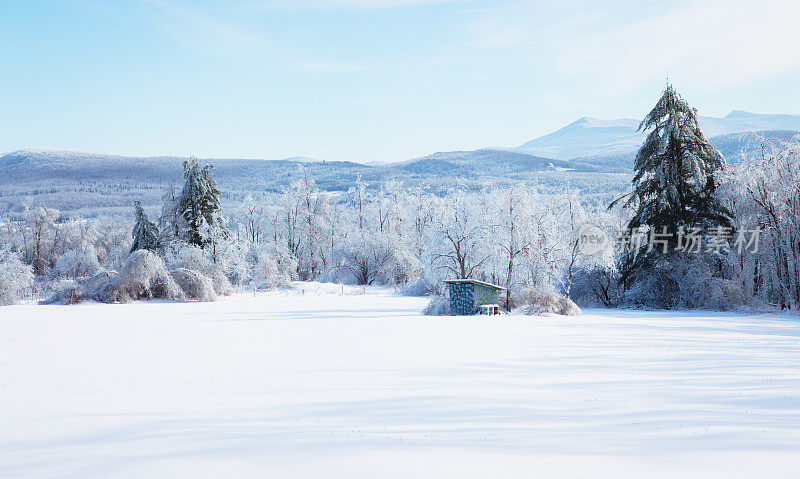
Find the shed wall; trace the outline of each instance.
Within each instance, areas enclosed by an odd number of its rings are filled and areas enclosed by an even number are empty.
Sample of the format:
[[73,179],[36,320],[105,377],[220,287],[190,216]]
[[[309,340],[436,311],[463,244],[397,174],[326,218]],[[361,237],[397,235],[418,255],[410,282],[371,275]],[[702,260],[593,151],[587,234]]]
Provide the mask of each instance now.
[[471,315],[476,314],[475,297],[473,285],[469,283],[449,283],[450,301],[450,309],[451,315]]
[[496,289],[481,285],[477,284],[474,287],[474,309],[477,311],[481,305],[488,304],[497,304],[498,291]]

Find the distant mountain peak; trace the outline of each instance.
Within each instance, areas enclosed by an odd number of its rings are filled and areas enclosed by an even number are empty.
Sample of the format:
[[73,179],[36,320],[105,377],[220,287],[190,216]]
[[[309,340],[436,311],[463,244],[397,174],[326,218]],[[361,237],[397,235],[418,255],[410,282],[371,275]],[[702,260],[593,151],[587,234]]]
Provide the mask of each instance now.
[[638,121],[633,119],[625,118],[610,120],[606,120],[585,116],[570,124],[566,128],[573,126],[578,126],[586,128],[602,128],[623,127],[634,128],[638,127]]
[[[583,117],[553,132],[529,141],[515,148],[513,150],[538,156],[567,161],[600,161],[596,158],[616,158],[633,156],[646,137],[646,133],[638,130],[640,121],[628,118],[606,120],[589,117]],[[707,138],[735,133],[784,130],[800,131],[800,115],[780,114],[761,114],[738,110],[733,110],[724,118],[701,116],[699,120],[701,129]]]
[[741,110],[733,110],[723,118],[730,119],[734,119],[751,118],[760,116],[754,113]]

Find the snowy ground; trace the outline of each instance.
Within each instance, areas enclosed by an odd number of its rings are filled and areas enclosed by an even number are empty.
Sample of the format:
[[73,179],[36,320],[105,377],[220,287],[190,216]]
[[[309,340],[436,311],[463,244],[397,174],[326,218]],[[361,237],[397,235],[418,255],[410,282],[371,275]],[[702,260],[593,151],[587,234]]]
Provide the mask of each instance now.
[[33,477],[116,478],[209,477],[309,478],[466,477],[796,477],[800,462],[800,320],[791,317],[591,311],[578,318],[479,317],[447,318],[417,316],[426,301],[378,291],[341,295],[342,287],[310,284],[304,291],[236,295],[215,303],[184,304],[149,302],[125,305],[17,306],[0,308],[0,478]]

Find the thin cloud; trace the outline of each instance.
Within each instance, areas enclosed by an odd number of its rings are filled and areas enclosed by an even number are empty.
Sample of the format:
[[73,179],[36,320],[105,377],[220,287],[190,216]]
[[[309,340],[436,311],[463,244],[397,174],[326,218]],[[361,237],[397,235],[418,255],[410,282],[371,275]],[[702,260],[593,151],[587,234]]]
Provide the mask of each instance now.
[[269,9],[298,10],[373,10],[427,5],[447,3],[475,3],[477,0],[259,0],[250,3],[250,8]]
[[630,2],[603,3],[579,1],[545,5],[539,2],[518,2],[475,10],[466,29],[465,47],[492,50],[497,61],[537,66],[560,75],[592,77],[610,93],[620,94],[657,78],[685,78],[702,87],[731,86],[792,70],[800,66],[800,31],[794,24],[800,13],[800,3],[771,0],[756,3],[748,0],[714,0],[697,3],[681,1],[664,4],[634,5]]
[[159,0],[142,0],[154,6],[150,13],[155,22],[173,39],[188,48],[202,53],[231,54],[251,54],[255,52],[268,52],[272,49],[270,44],[263,36],[256,33],[236,22],[227,20],[218,15],[178,3]]
[[287,67],[319,72],[338,73],[366,72],[375,70],[375,67],[352,62],[320,59],[308,55],[300,49],[270,38],[266,33],[254,30],[237,20],[236,15],[226,16],[194,6],[163,0],[140,0],[155,5],[154,16],[155,22],[174,40],[188,49],[204,54],[245,58],[255,61],[265,59],[278,62]]

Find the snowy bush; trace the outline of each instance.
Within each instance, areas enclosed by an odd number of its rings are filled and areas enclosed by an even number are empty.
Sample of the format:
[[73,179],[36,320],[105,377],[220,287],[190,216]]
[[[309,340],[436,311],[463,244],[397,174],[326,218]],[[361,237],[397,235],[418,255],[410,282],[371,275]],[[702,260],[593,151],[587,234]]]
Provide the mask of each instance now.
[[185,244],[178,244],[167,253],[166,263],[170,270],[185,269],[193,271],[211,279],[214,290],[217,295],[227,295],[232,294],[233,288],[230,282],[222,270],[221,266],[212,262],[204,250],[197,246]]
[[212,273],[211,280],[213,289],[217,295],[224,296],[232,295],[234,291],[231,283],[227,276],[220,269],[215,269]]
[[130,255],[120,274],[92,294],[99,301],[113,303],[128,302],[138,299],[147,299],[158,298],[178,300],[185,300],[185,295],[169,274],[162,259],[155,254],[146,250],[137,250]]
[[60,280],[51,285],[49,289],[53,291],[50,297],[42,302],[42,304],[59,304],[64,305],[75,304],[85,300],[95,299],[96,294],[106,285],[113,281],[118,276],[115,271],[101,270],[90,278],[79,280]]
[[577,316],[581,314],[581,310],[573,301],[566,297],[553,291],[526,289],[512,295],[512,303],[516,309],[516,311],[526,315],[541,315],[554,314],[570,316]]
[[250,274],[253,287],[259,289],[270,289],[289,286],[290,282],[289,275],[281,271],[277,262],[264,250],[252,246],[247,255],[247,261],[250,266]]
[[[216,247],[217,262],[219,266],[219,270],[227,279],[232,291],[232,287],[244,285],[249,279],[249,266],[246,259],[248,246],[242,242],[227,240],[219,243]],[[218,290],[217,294],[229,294]]]
[[171,277],[180,288],[188,299],[205,302],[217,300],[217,295],[212,280],[195,271],[184,268],[180,268],[169,272]]
[[[105,285],[115,280],[118,276],[117,270],[100,270],[95,275],[88,279],[82,280],[81,285],[85,291],[87,296],[92,296],[97,291]],[[120,269],[120,270],[124,268],[124,264]]]
[[746,299],[738,282],[725,278],[719,267],[724,264],[720,261],[702,257],[686,257],[674,256],[667,260],[662,260],[644,277],[624,293],[621,298],[621,304],[625,306],[658,309],[698,309],[727,310],[743,305]]
[[618,276],[613,268],[599,267],[591,267],[587,268],[580,268],[574,274],[570,293],[570,297],[576,304],[586,307],[612,307],[618,304],[620,295],[619,280]]
[[408,285],[402,289],[401,294],[405,296],[429,296],[435,294],[441,294],[443,290],[441,281],[433,281],[426,275],[425,274],[414,283]]
[[76,304],[85,299],[86,292],[84,288],[74,280],[66,280],[60,282],[54,286],[54,293],[47,299],[41,302],[41,304],[54,304],[67,305]]
[[437,296],[433,296],[428,304],[421,312],[420,315],[437,316],[441,316],[450,315],[450,304],[448,298],[444,296],[438,295]]
[[82,248],[69,250],[62,254],[56,263],[53,272],[56,276],[73,279],[91,276],[95,274],[100,267],[95,249],[91,244]]
[[334,279],[338,282],[361,285],[384,284],[393,284],[402,269],[399,263],[397,254],[397,245],[393,245],[375,235],[366,234],[362,235],[356,235],[339,244],[333,251],[332,256],[336,265],[333,271]]
[[120,271],[124,266],[127,259],[129,253],[128,249],[124,249],[119,246],[115,246],[109,251],[107,259],[104,266],[107,270]]
[[196,271],[205,272],[211,270],[213,266],[211,261],[200,247],[183,243],[173,243],[172,247],[165,253],[165,263],[169,269],[183,268]]
[[0,305],[8,305],[16,303],[23,296],[24,292],[32,286],[34,277],[30,266],[23,263],[16,254],[8,253],[0,253]]

